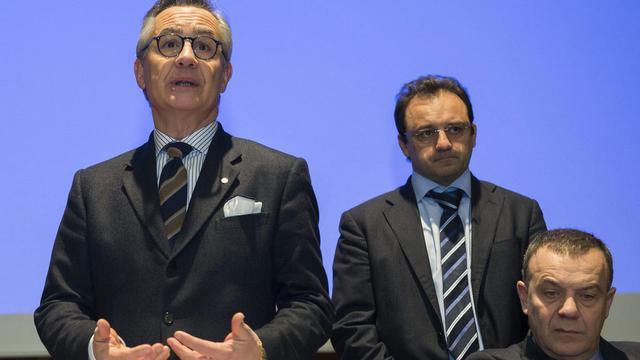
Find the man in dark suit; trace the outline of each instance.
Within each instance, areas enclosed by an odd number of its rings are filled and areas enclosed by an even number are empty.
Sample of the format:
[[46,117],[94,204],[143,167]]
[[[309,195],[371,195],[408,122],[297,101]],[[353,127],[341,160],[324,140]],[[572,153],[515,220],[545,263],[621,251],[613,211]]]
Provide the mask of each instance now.
[[231,34],[226,20],[205,0],[159,0],[146,15],[138,43],[134,74],[150,105],[155,128],[146,145],[76,173],[55,243],[40,307],[35,311],[35,322],[42,341],[55,359],[189,359],[204,358],[229,359],[308,359],[328,339],[333,316],[319,245],[317,205],[305,161],[249,141],[230,136],[217,121],[219,99],[231,76]]
[[640,343],[628,342],[609,342],[600,337],[601,330],[606,319],[616,291],[612,286],[613,274],[613,260],[610,252],[603,242],[591,234],[571,229],[559,229],[537,234],[532,241],[525,255],[522,268],[523,280],[516,283],[523,313],[527,315],[531,331],[524,341],[504,349],[490,349],[470,355],[469,360],[587,360],[591,359],[610,360],[625,360],[640,359]]
[[331,342],[344,359],[460,359],[472,352],[485,347],[506,346],[521,340],[527,332],[526,320],[521,313],[514,284],[520,277],[520,263],[531,236],[545,229],[542,213],[536,201],[473,177],[468,168],[477,133],[471,104],[466,90],[452,77],[426,76],[406,84],[397,97],[395,116],[399,145],[403,153],[412,162],[413,174],[404,186],[368,201],[344,213],[340,225],[340,237],[335,256],[333,299],[337,317]]

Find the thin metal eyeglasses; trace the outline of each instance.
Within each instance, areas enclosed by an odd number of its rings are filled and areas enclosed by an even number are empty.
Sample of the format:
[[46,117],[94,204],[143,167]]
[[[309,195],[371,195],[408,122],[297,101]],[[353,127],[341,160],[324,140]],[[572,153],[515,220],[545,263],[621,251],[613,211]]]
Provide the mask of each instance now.
[[[222,47],[222,43],[210,36],[204,35],[198,35],[194,37],[183,36],[176,34],[163,34],[165,35],[154,36],[142,50],[143,52],[150,46],[153,41],[156,41],[158,52],[165,57],[177,57],[181,52],[184,46],[186,40],[190,41],[194,55],[201,60],[208,60],[212,58],[216,55],[218,47]],[[223,48],[222,53],[225,59],[228,60]]]
[[447,137],[451,141],[456,141],[461,139],[465,134],[467,129],[472,128],[471,124],[450,124],[441,129],[437,128],[426,128],[417,130],[414,132],[404,132],[405,136],[410,136],[420,143],[429,144],[435,143],[439,137],[439,133],[443,130]]

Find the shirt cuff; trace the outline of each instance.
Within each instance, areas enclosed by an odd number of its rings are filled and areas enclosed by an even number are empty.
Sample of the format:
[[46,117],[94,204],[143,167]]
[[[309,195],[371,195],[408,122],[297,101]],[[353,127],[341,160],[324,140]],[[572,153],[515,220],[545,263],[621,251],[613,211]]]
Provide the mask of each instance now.
[[88,346],[88,355],[89,360],[96,360],[95,356],[93,352],[93,348],[94,336],[93,334],[89,341]]

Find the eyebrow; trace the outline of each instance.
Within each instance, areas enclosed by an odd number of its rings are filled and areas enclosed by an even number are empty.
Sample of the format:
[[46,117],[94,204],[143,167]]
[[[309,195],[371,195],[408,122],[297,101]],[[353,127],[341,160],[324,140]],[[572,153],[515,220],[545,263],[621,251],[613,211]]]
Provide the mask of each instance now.
[[601,292],[601,288],[597,285],[599,284],[589,284],[584,287],[578,288],[577,291],[582,291],[595,290],[599,292]]
[[[591,283],[581,287],[575,289],[578,291],[584,291],[594,289],[600,291],[600,286],[596,283]],[[560,283],[555,280],[548,278],[546,278],[541,281],[541,285],[549,285],[558,287],[562,287],[562,285],[560,285]]]
[[[182,35],[184,31],[180,28],[172,27],[167,27],[162,30],[158,35],[174,34],[178,34]],[[205,27],[196,27],[194,32],[191,34],[200,35],[209,35],[214,36],[215,34],[212,30]]]

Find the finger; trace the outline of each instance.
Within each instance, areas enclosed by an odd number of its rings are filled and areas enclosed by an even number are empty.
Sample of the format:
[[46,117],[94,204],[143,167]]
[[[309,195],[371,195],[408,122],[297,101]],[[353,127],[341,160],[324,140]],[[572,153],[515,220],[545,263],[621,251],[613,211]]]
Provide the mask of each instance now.
[[204,340],[197,337],[191,335],[183,331],[178,331],[174,334],[174,338],[178,341],[183,345],[204,355],[213,357],[220,356],[227,354],[232,350],[230,344],[224,343],[215,342]]
[[233,339],[233,333],[229,333],[229,335],[228,333],[224,340],[225,342],[230,340]]
[[94,332],[94,341],[97,342],[107,342],[109,341],[110,333],[110,325],[107,320],[103,319],[99,319],[96,324],[96,328]]
[[249,333],[245,327],[244,320],[244,314],[240,312],[233,314],[231,322],[231,331],[234,338],[238,337],[242,339],[246,339],[250,337]]
[[251,327],[244,322],[244,314],[239,312],[233,315],[232,320],[232,335],[234,339],[247,341],[252,340],[259,344],[259,339],[257,335],[251,328]]
[[122,349],[122,354],[125,355],[124,359],[136,359],[142,357],[148,357],[148,356],[153,354],[153,351],[151,345],[147,344],[143,344],[132,348]]
[[179,341],[178,339],[169,337],[166,342],[179,358],[184,360],[189,359],[195,359],[199,354],[189,348]]
[[170,351],[168,346],[160,344],[161,343],[157,343],[153,345],[152,346],[152,354],[147,357],[153,360],[164,360],[168,359],[170,355]]

